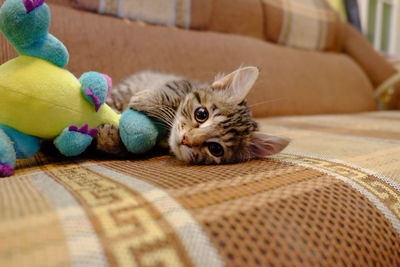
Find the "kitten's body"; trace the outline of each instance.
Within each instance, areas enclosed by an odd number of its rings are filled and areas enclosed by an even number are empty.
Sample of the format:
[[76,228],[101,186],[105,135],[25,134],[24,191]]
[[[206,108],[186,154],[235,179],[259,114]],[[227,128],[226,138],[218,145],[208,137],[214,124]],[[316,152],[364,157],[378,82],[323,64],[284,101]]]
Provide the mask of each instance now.
[[[151,72],[144,72],[133,75],[112,90],[107,102],[111,106],[120,111],[130,108],[141,111],[152,117],[161,121],[170,132],[168,142],[170,148],[177,158],[190,163],[207,163],[205,164],[239,162],[276,153],[280,151],[288,144],[288,140],[263,134],[257,131],[257,123],[252,119],[250,110],[245,101],[246,96],[258,76],[258,69],[251,67],[238,69],[238,70],[224,77],[219,78],[211,84],[200,84],[178,76]],[[100,129],[98,137],[98,149],[115,154],[123,153],[123,148],[115,127],[107,125]]]
[[184,80],[184,78],[176,75],[160,73],[149,71],[144,71],[130,76],[121,83],[112,89],[110,94],[107,100],[107,104],[108,104],[115,109],[121,112],[127,109],[129,104],[131,100],[131,97],[139,93],[141,94],[146,91],[153,90],[157,92],[161,92],[163,87],[168,83],[175,81]]

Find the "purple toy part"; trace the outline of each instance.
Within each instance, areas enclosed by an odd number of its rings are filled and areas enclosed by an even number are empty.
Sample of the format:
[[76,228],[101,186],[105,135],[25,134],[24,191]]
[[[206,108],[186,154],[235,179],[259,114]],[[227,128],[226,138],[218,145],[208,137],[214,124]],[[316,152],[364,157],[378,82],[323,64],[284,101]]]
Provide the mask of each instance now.
[[89,128],[88,124],[86,124],[82,126],[79,130],[81,133],[87,133]]
[[42,5],[43,4],[45,0],[23,0],[23,3],[25,7],[28,14],[38,7]]
[[91,90],[90,88],[86,88],[85,90],[85,94],[90,97],[93,101],[95,105],[95,107],[96,113],[98,111],[101,105],[100,100]]
[[97,135],[98,129],[94,128],[94,129],[89,130],[88,134],[93,137]]
[[96,128],[92,129],[89,129],[89,127],[87,123],[80,128],[74,125],[69,127],[68,130],[71,131],[77,132],[89,135],[93,137],[97,134],[98,130]]
[[70,126],[69,129],[69,131],[72,131],[79,132],[79,128],[76,126]]
[[107,83],[107,96],[108,96],[111,90],[112,86],[112,81],[111,77],[106,74],[102,74],[105,79],[106,79]]
[[10,176],[14,174],[14,170],[13,167],[7,164],[0,164],[0,177],[6,177]]

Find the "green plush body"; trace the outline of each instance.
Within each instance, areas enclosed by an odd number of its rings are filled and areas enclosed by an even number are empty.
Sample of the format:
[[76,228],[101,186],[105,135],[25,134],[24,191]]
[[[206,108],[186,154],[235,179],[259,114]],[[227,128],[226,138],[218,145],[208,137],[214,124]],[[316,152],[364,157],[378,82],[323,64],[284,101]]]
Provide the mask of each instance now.
[[66,48],[62,43],[48,32],[50,21],[50,10],[43,0],[7,0],[0,9],[0,30],[13,45],[20,55],[0,66],[0,177],[13,175],[17,158],[30,158],[40,149],[40,138],[54,139],[54,144],[61,153],[67,156],[75,156],[81,154],[91,143],[96,133],[96,127],[105,124],[111,124],[120,128],[120,136],[127,150],[132,153],[144,153],[150,150],[160,138],[161,132],[150,118],[138,111],[128,110],[121,116],[104,103],[108,92],[111,87],[111,79],[106,75],[95,72],[88,72],[82,75],[79,80],[63,67],[68,63],[69,56]]
[[91,129],[103,124],[112,124],[118,126],[119,124],[120,115],[115,112],[107,105],[102,105],[100,109],[96,112],[92,104],[83,97],[81,91],[81,85],[78,79],[65,69],[60,68],[49,62],[41,59],[27,56],[20,56],[11,60],[0,66],[0,104],[1,108],[0,117],[0,124],[5,124],[26,134],[44,138],[54,138],[60,134],[66,127],[73,125],[81,126],[87,123]]

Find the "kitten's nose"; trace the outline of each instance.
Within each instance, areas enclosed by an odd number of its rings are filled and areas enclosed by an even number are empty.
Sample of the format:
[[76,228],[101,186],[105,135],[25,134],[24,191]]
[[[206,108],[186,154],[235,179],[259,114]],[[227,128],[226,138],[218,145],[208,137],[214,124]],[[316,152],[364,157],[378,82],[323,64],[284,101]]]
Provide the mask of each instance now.
[[182,144],[188,146],[189,147],[193,146],[192,145],[189,141],[186,135],[184,137],[183,135]]

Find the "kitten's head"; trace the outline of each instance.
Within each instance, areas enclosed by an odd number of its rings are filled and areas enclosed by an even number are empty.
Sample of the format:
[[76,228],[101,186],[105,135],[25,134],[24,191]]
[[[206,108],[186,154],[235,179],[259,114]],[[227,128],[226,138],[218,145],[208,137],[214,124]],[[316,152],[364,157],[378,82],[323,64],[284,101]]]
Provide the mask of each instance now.
[[172,151],[178,158],[186,162],[197,164],[203,163],[208,164],[231,163],[244,161],[278,153],[288,145],[289,139],[267,135],[257,131],[257,123],[252,119],[250,110],[245,101],[247,95],[257,79],[259,72],[256,67],[243,67],[228,75],[216,79],[211,85],[197,88],[187,95],[178,108],[169,139],[169,144]]

